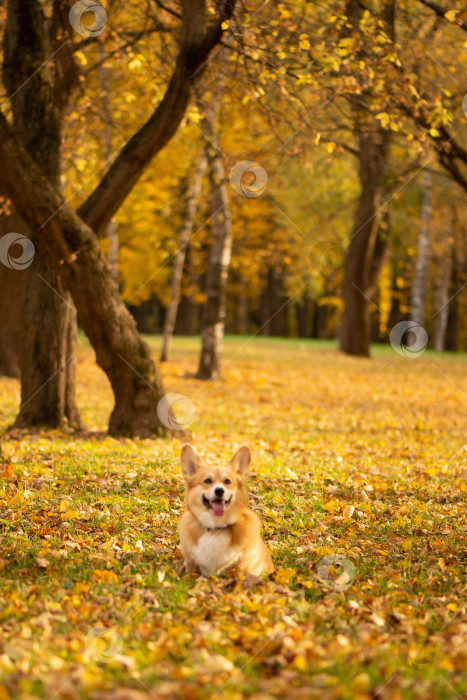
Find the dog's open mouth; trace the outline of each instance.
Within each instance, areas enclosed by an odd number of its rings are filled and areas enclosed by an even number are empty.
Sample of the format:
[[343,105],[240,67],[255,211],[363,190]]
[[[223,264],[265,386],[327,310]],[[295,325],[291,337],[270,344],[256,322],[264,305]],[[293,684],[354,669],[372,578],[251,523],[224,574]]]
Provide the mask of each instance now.
[[232,500],[232,496],[226,501],[219,499],[211,501],[203,495],[203,503],[206,508],[212,510],[215,516],[220,517],[224,515],[226,509]]

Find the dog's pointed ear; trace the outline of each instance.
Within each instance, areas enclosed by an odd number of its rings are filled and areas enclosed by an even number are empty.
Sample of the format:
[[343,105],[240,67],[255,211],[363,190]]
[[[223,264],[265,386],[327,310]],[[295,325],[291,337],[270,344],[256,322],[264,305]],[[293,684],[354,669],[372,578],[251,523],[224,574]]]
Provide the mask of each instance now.
[[194,475],[201,465],[202,461],[200,456],[195,449],[191,444],[185,444],[182,449],[181,454],[181,461],[182,471],[183,475],[186,480],[190,478]]
[[251,453],[249,448],[245,444],[239,448],[232,458],[230,463],[236,471],[240,476],[244,476],[248,472],[251,462]]

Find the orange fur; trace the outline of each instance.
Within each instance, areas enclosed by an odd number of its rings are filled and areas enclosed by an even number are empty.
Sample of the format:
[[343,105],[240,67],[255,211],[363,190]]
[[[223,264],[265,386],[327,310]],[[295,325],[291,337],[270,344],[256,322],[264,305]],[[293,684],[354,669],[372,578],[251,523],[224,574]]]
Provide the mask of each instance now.
[[[182,448],[181,459],[182,469],[186,485],[186,511],[180,519],[179,528],[181,547],[187,572],[199,571],[206,575],[216,575],[234,566],[239,572],[259,575],[263,572],[274,572],[274,566],[269,552],[260,534],[260,521],[256,513],[247,507],[247,491],[243,479],[249,469],[251,457],[248,447],[244,446],[237,451],[228,466],[212,466],[204,464],[201,458],[191,445],[186,445]],[[222,496],[217,496],[222,490]]]

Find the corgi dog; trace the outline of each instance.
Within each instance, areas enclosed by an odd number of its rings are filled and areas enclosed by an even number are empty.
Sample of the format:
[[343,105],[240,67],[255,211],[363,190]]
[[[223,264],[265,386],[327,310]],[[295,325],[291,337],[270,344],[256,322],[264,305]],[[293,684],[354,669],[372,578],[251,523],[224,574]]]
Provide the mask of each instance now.
[[271,556],[260,534],[261,523],[255,512],[247,507],[247,493],[244,478],[250,468],[251,454],[247,446],[241,446],[227,466],[212,466],[205,464],[192,445],[186,443],[181,452],[181,465],[186,487],[186,511],[182,516],[179,523],[179,532],[182,553],[187,573],[199,572],[205,575],[216,575],[234,566],[240,573],[259,575],[264,572],[274,572],[274,567]]

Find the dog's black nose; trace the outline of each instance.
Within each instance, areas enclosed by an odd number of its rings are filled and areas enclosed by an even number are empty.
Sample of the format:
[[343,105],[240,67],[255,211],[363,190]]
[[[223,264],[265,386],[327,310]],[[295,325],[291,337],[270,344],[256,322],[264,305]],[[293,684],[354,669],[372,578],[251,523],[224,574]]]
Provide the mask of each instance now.
[[214,491],[215,495],[219,498],[223,496],[224,492],[224,488],[222,487],[216,487]]

